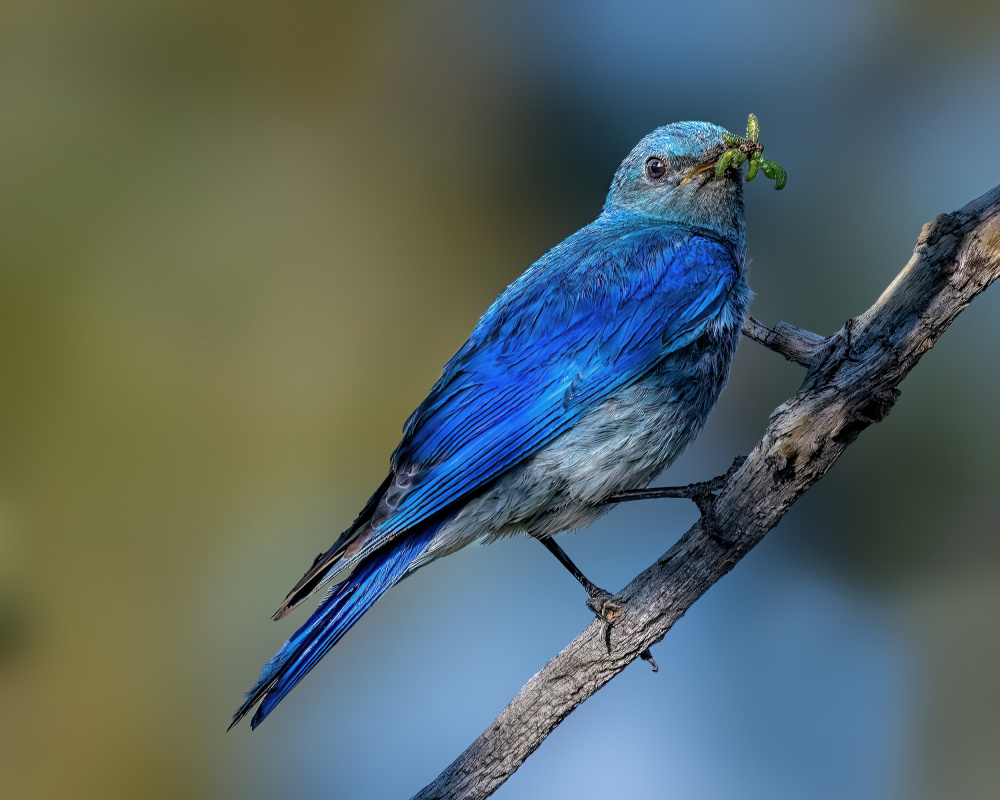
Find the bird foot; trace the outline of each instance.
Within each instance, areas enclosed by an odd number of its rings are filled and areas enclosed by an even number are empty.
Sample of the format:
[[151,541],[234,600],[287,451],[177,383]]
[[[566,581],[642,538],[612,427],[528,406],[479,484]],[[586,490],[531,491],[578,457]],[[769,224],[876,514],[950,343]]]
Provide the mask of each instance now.
[[[607,651],[611,653],[611,629],[616,621],[621,617],[624,611],[624,607],[616,601],[610,593],[594,586],[594,590],[587,601],[587,606],[603,623],[603,635]],[[653,672],[658,672],[658,667],[650,651],[647,647],[639,654],[640,658],[650,664]]]
[[587,601],[587,607],[607,625],[613,625],[622,614],[623,610],[622,606],[616,602],[610,593],[595,587],[595,591],[590,596]]
[[[610,634],[612,625],[620,618],[624,610],[623,606],[616,602],[611,594],[597,586],[584,576],[580,570],[563,550],[550,538],[539,538],[540,542],[558,559],[585,589],[588,595],[587,606],[603,623],[603,631],[607,652],[611,652]],[[650,663],[654,672],[658,671],[658,667],[648,648],[639,653],[640,658]]]
[[708,492],[691,495],[691,498],[697,506],[701,515],[701,528],[713,540],[725,546],[730,546],[733,542],[725,536],[719,527],[715,512],[715,504],[716,498],[714,494]]

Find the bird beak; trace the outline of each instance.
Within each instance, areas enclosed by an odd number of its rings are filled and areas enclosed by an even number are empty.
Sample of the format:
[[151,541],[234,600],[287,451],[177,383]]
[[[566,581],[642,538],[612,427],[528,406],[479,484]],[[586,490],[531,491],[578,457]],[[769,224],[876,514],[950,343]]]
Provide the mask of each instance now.
[[714,169],[719,157],[716,157],[711,160],[697,165],[682,176],[680,183],[682,185],[699,174]]

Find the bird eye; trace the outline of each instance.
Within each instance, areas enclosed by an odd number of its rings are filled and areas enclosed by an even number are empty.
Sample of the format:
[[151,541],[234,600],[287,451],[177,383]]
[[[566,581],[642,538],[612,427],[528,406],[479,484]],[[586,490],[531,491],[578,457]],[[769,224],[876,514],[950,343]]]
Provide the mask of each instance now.
[[647,176],[651,179],[655,180],[663,177],[666,171],[665,163],[657,157],[650,157],[646,162],[645,167]]

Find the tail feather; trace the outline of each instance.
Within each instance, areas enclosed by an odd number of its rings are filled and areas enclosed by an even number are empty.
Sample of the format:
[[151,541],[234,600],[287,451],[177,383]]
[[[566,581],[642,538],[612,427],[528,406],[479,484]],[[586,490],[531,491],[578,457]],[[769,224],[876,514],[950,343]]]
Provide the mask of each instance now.
[[264,667],[257,682],[246,695],[244,702],[235,712],[229,728],[236,724],[259,702],[259,706],[251,721],[251,729],[255,728],[376,601],[386,591],[404,576],[408,567],[419,555],[437,532],[437,525],[428,525],[372,554],[359,564],[348,578],[332,587],[311,617]]
[[394,473],[390,473],[369,500],[364,508],[352,524],[325,553],[318,555],[309,569],[289,593],[272,618],[278,620],[285,616],[313,592],[336,575],[343,566],[348,551],[361,545],[359,538],[363,536],[378,506],[394,479]]

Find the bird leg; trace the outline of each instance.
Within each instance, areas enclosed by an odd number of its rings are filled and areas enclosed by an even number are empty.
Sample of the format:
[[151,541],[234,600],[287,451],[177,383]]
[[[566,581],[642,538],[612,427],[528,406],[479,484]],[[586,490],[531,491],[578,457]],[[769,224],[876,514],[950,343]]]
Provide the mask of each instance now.
[[[623,612],[622,607],[616,603],[610,593],[598,587],[586,577],[565,552],[551,537],[536,537],[557,559],[584,588],[589,596],[587,603],[588,608],[604,622],[604,636],[607,649],[611,650],[610,637],[611,627]],[[658,667],[650,651],[647,647],[638,655],[641,659],[650,663],[654,672],[658,671]]]
[[604,502],[607,504],[637,500],[667,498],[684,498],[692,500],[698,507],[702,517],[702,528],[710,537],[723,544],[733,544],[718,529],[714,511],[716,497],[715,493],[724,488],[730,479],[738,470],[746,460],[746,456],[738,456],[725,474],[707,481],[698,482],[680,487],[659,487],[619,492],[609,496]]

